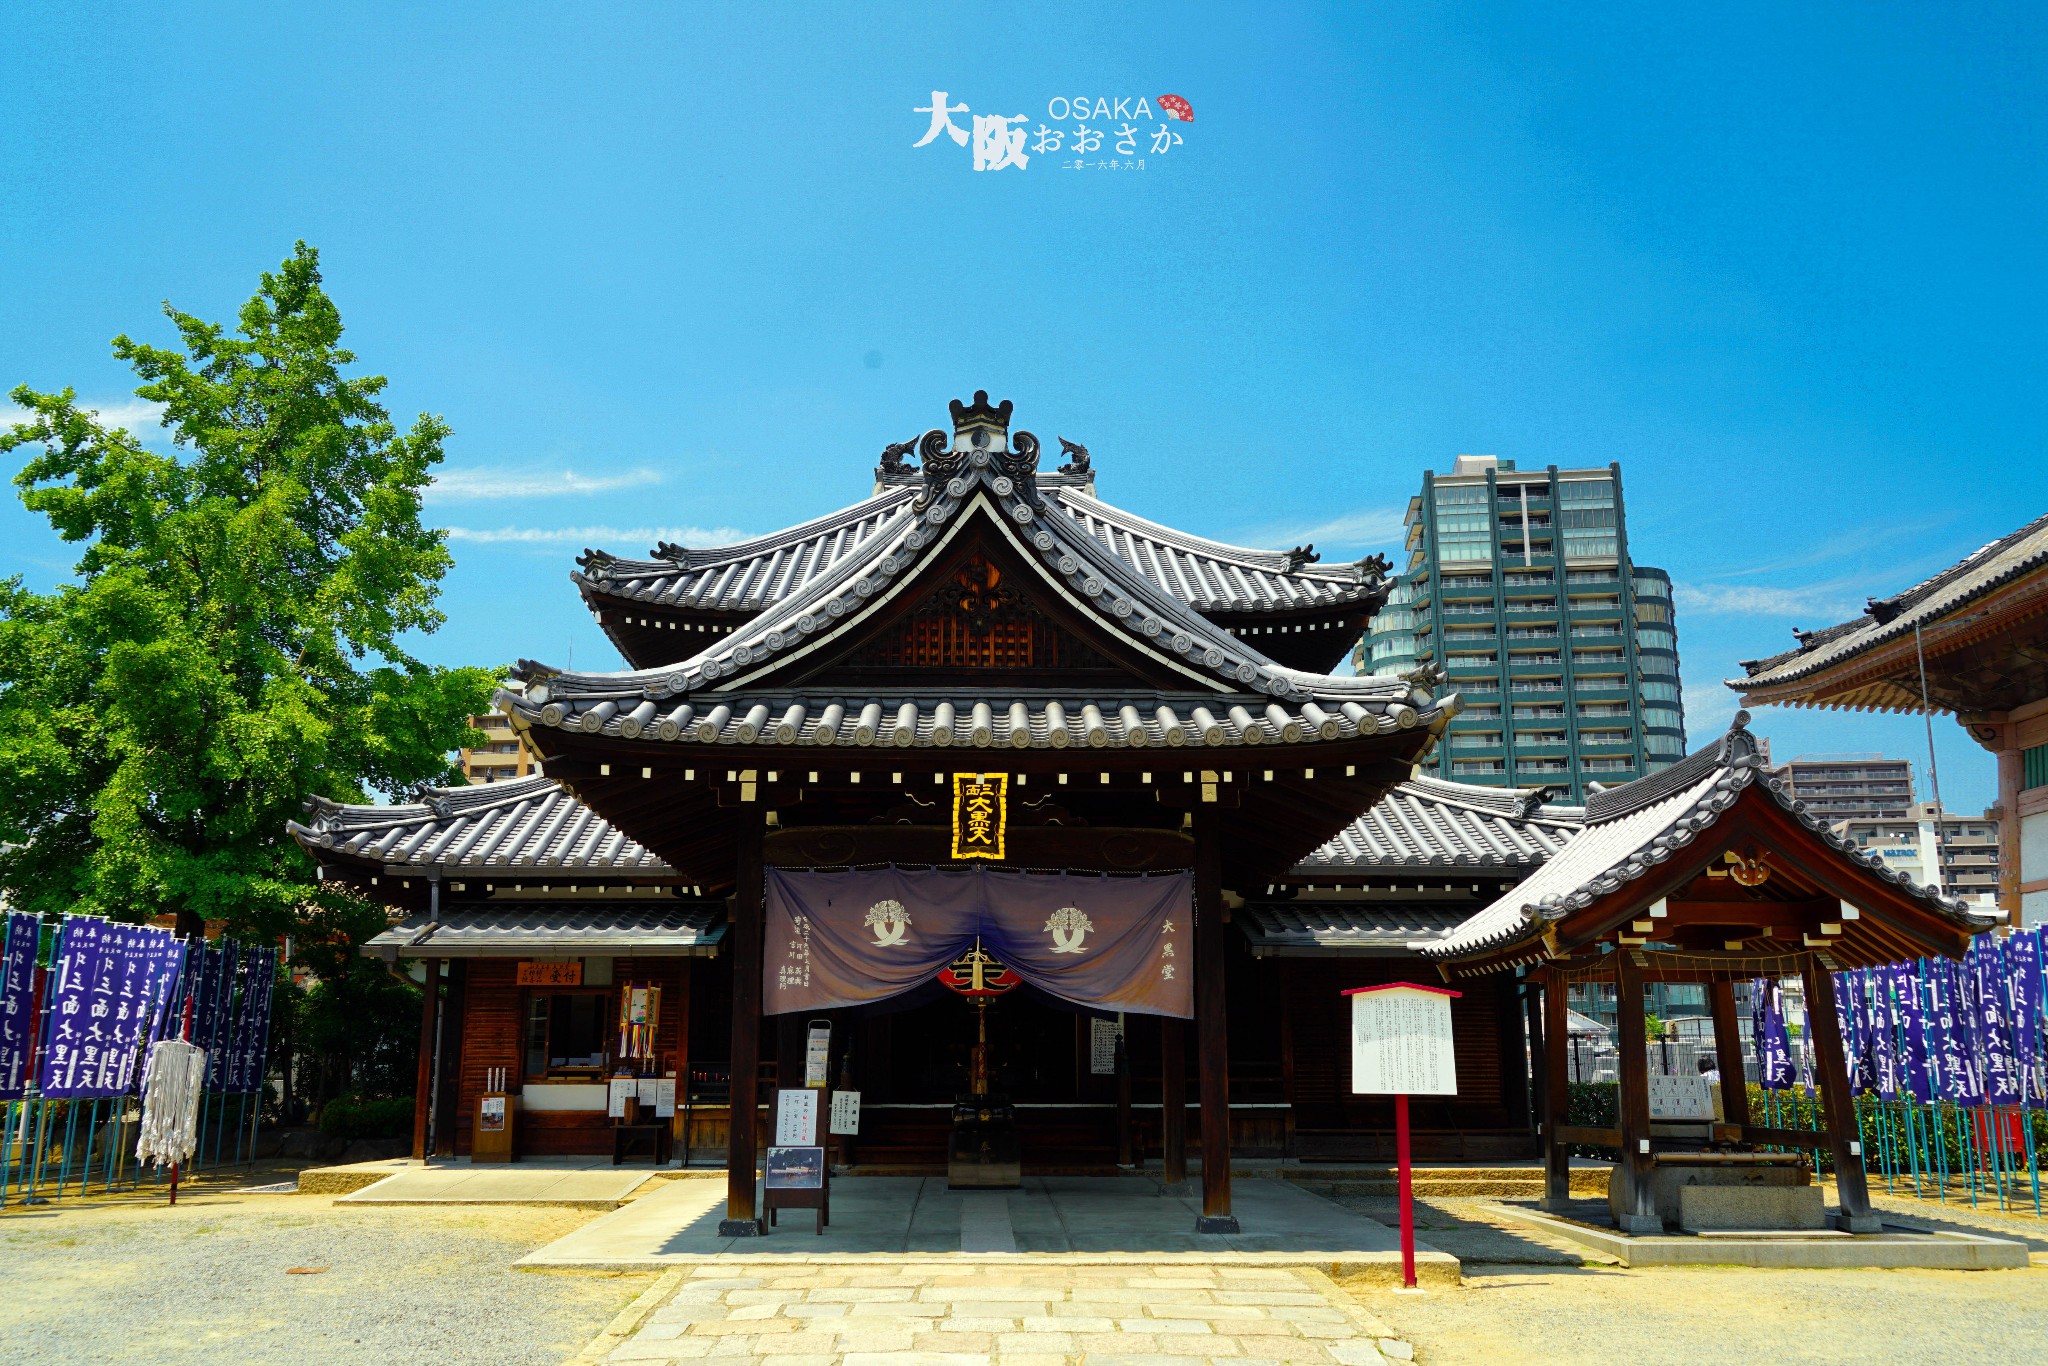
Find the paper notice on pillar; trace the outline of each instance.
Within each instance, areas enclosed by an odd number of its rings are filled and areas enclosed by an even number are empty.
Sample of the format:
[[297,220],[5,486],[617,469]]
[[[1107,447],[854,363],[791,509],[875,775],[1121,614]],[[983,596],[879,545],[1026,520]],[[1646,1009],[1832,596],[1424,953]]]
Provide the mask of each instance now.
[[1091,1021],[1090,1073],[1094,1075],[1114,1075],[1116,1070],[1117,1044],[1119,1031],[1117,1021],[1094,1017]]
[[836,1091],[831,1094],[829,1114],[829,1132],[833,1135],[855,1136],[859,1133],[861,1093],[857,1091]]
[[656,1083],[654,1101],[655,1113],[658,1118],[671,1118],[675,1115],[677,1083],[675,1077],[660,1078]]
[[1451,1016],[1451,992],[1402,984],[1351,991],[1352,1015],[1353,1094],[1455,1095],[1457,1090]]
[[785,1087],[778,1092],[776,1116],[776,1145],[790,1147],[813,1145],[817,1142],[818,1092],[810,1089]]
[[637,1083],[635,1078],[612,1078],[609,1083],[607,1112],[609,1117],[621,1118],[625,1115],[626,1101],[637,1095]]

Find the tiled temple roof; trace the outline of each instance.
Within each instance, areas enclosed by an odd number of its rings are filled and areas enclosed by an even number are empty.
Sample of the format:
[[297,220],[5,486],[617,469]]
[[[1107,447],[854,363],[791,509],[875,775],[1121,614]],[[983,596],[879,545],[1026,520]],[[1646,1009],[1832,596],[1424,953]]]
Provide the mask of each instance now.
[[639,876],[667,876],[672,872],[665,863],[590,810],[551,779],[539,776],[483,785],[428,790],[419,801],[386,806],[346,805],[315,799],[305,823],[290,823],[291,834],[316,858],[328,851],[384,864],[472,873],[601,872]]
[[[1911,638],[1916,628],[1929,628],[2015,580],[2048,566],[2048,515],[1977,550],[1965,559],[1892,597],[1872,600],[1863,617],[1800,635],[1797,648],[1768,658],[1741,661],[1746,677],[1727,680],[1725,685],[1741,693],[1760,694],[1760,700],[1798,700],[1768,695],[1841,665],[1888,643]],[[1913,693],[1865,698],[1862,704],[1915,709],[1920,701]]]
[[[1404,679],[1333,677],[1284,667],[1211,622],[1110,548],[1060,502],[1036,486],[1037,441],[1020,431],[1014,450],[947,449],[945,433],[934,430],[923,441],[922,490],[896,503],[874,530],[745,624],[690,656],[660,668],[576,674],[522,660],[523,690],[500,690],[497,703],[521,723],[688,744],[971,745],[1225,745],[1345,739],[1424,724],[1437,731],[1459,707],[1455,695],[1435,700]],[[1046,586],[1131,649],[1185,680],[1185,691],[1087,697],[1022,689],[953,699],[904,694],[839,695],[832,689],[753,687],[797,660],[826,657],[850,626],[918,580],[918,566],[938,553],[975,517],[983,517],[1044,572]]]
[[726,931],[722,904],[665,902],[656,904],[522,905],[514,903],[410,915],[369,940],[363,946],[364,953],[388,956],[515,957],[562,955],[633,956],[709,956]]
[[1298,900],[1286,902],[1248,902],[1232,916],[1250,942],[1255,956],[1322,955],[1353,953],[1407,956],[1416,940],[1450,933],[1464,917],[1465,908],[1411,903],[1376,904],[1371,902]]
[[1581,808],[1542,805],[1547,789],[1511,789],[1462,784],[1420,775],[1391,789],[1384,798],[1340,834],[1297,866],[1296,874],[1388,869],[1524,871],[1545,861],[1562,849],[1584,820]]
[[1864,866],[1872,876],[1892,882],[1954,926],[1974,933],[1990,927],[1999,917],[1975,910],[1886,866],[1880,858],[1831,833],[1828,823],[1791,797],[1787,784],[1766,777],[1759,745],[1746,728],[1747,713],[1738,713],[1732,730],[1667,769],[1592,795],[1585,810],[1585,824],[1541,868],[1442,938],[1415,941],[1415,948],[1432,958],[1468,955],[1539,936],[1544,926],[1583,908],[1647,873],[1714,825],[1753,784],[1843,857]]
[[[1047,503],[1135,570],[1155,588],[1201,613],[1285,612],[1380,601],[1389,586],[1376,561],[1330,565],[1309,562],[1303,554],[1240,548],[1167,528],[1091,497],[1074,483],[1046,476],[1039,491]],[[656,559],[634,560],[586,550],[571,580],[587,592],[644,604],[733,612],[761,612],[775,606],[852,554],[884,528],[918,494],[915,484],[883,486],[873,497],[820,518],[748,542],[698,550],[664,545]]]

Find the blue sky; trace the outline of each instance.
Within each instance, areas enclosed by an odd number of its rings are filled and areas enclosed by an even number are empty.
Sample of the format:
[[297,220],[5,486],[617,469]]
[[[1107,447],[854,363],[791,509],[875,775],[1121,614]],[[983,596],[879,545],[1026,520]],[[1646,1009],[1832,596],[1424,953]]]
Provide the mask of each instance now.
[[[116,332],[164,340],[159,300],[224,319],[300,236],[315,244],[365,366],[389,375],[395,413],[441,412],[456,430],[432,516],[453,531],[447,626],[422,652],[442,662],[613,661],[564,577],[583,544],[639,555],[658,537],[693,543],[771,529],[863,497],[879,447],[943,421],[946,401],[981,387],[1017,403],[1019,424],[1089,444],[1106,499],[1195,532],[1281,547],[1311,538],[1333,559],[1387,548],[1421,471],[1479,451],[1533,465],[1623,463],[1636,555],[1675,574],[1693,738],[1724,725],[1734,702],[1714,681],[1806,628],[1838,620],[2043,511],[2044,129],[2048,25],[2039,6],[1085,6],[610,6],[108,7],[71,3],[16,6],[0,77],[0,384],[66,385],[121,412],[127,378],[106,352]],[[1147,98],[1142,169],[1067,168],[1071,151],[984,173],[945,135],[919,149],[935,87],[971,110],[1073,131],[1072,104]],[[1762,712],[1776,752],[1880,750],[1926,760],[1918,719]],[[0,510],[0,571],[54,583],[69,556],[13,503]],[[1959,809],[1991,799],[1991,763],[1947,720],[1938,724],[1944,795]],[[1180,144],[1150,155],[1160,93],[1192,103]]]

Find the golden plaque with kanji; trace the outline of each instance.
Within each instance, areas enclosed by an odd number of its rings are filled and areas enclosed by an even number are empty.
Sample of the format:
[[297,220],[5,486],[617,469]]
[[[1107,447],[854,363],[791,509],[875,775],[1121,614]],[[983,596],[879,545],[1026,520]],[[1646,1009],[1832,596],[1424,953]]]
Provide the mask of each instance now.
[[1005,858],[1007,774],[978,774],[956,773],[953,777],[953,798],[952,857],[956,859],[983,858],[1000,860]]

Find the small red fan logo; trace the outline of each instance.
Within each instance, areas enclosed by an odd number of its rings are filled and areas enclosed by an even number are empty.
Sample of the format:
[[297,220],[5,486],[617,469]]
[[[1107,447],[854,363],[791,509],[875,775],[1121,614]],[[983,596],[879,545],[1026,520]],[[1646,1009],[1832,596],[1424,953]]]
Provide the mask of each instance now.
[[1157,101],[1162,113],[1167,117],[1182,121],[1192,122],[1194,117],[1190,103],[1183,97],[1175,94],[1166,94],[1159,97]]

